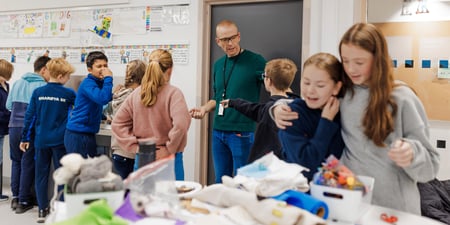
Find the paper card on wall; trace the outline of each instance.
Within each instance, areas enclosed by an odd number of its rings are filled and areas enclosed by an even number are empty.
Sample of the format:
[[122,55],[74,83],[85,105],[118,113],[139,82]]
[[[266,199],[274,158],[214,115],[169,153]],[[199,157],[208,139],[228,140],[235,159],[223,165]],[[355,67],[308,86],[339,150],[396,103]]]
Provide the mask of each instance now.
[[44,14],[42,13],[30,13],[28,14],[18,15],[19,30],[18,34],[19,38],[29,38],[42,37],[43,33]]
[[0,59],[4,59],[5,60],[10,61],[10,59],[11,55],[10,50],[0,50]]
[[439,60],[439,68],[449,68],[449,64],[448,60]]
[[74,64],[81,63],[80,56],[81,58],[81,53],[80,49],[68,49],[66,50],[65,50],[67,54],[66,59],[69,63]]
[[392,65],[394,68],[398,68],[397,67],[398,63],[397,65],[397,61],[398,60],[394,59],[392,61]]
[[188,64],[189,53],[189,49],[187,47],[185,48],[173,48],[171,52],[172,53],[172,57],[174,62],[174,64]]
[[414,68],[414,60],[410,59],[406,59],[408,60],[405,60],[405,68]]
[[108,63],[113,64],[120,64],[121,62],[121,51],[124,49],[107,49],[109,50],[105,50],[105,54],[107,55],[108,59]]
[[439,78],[443,78],[450,79],[450,69],[448,68],[438,68],[438,72],[437,77]]
[[71,26],[71,11],[58,11],[56,12],[46,12],[45,14],[44,25],[44,37],[68,37],[70,36]]
[[422,60],[422,68],[431,68],[431,60]]
[[162,27],[164,23],[164,19],[163,15],[164,15],[163,7],[161,6],[149,6],[151,7],[147,7],[146,14],[146,23],[150,24],[148,25],[150,26],[146,26],[147,30],[152,32],[155,31],[162,31]]

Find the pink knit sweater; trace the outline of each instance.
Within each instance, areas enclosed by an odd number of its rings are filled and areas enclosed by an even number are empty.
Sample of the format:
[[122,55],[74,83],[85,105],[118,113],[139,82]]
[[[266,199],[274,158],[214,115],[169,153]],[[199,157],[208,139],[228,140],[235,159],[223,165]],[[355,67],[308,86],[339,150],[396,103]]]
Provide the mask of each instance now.
[[183,152],[187,142],[187,132],[190,125],[191,119],[185,99],[180,89],[174,86],[168,84],[161,88],[158,94],[156,104],[150,107],[144,106],[141,102],[141,86],[135,89],[122,104],[120,108],[117,112],[112,122],[112,132],[121,148],[130,152],[136,153],[138,149],[138,140],[153,140],[157,145],[161,149],[157,151],[157,159],[163,158],[172,153]]

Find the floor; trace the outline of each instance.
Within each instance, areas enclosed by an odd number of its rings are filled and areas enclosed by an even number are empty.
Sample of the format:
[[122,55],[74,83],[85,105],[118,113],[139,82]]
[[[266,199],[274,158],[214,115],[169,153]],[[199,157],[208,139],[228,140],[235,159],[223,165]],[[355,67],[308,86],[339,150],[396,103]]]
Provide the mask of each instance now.
[[[10,200],[6,201],[0,202],[0,218],[2,222],[0,222],[2,224],[22,224],[27,225],[38,224],[36,220],[38,216],[38,210],[37,206],[23,214],[17,214],[13,211],[11,209],[11,199],[8,199]],[[10,189],[9,184],[8,182],[4,182],[3,186],[3,190],[2,190],[4,195],[8,195],[11,198],[11,193]]]

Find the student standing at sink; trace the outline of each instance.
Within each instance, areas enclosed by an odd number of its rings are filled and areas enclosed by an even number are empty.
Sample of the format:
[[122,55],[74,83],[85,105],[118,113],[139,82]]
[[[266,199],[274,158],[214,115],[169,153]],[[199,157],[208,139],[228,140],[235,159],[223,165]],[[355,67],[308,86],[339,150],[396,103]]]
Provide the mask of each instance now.
[[[145,72],[146,66],[145,62],[141,60],[131,60],[127,65],[124,85],[119,85],[115,88],[114,88],[112,101],[108,105],[107,110],[111,112],[111,120],[113,120],[116,113],[121,105],[128,96],[140,85]],[[112,160],[114,168],[119,175],[124,179],[133,171],[134,163],[135,153],[123,150],[118,144],[113,135],[111,139]]]
[[184,173],[182,155],[187,142],[187,133],[191,119],[184,96],[180,89],[170,84],[170,80],[173,67],[173,62],[171,54],[167,50],[157,49],[152,52],[150,56],[148,65],[140,87],[136,88],[123,103],[112,121],[112,132],[118,143],[125,150],[135,154],[139,150],[138,141],[143,140],[153,140],[159,149],[156,154],[156,159],[160,159],[171,154],[175,154],[175,175],[177,180],[184,180]]
[[108,58],[103,52],[97,51],[93,51],[88,54],[86,61],[87,69],[89,73],[85,79],[81,83],[78,90],[74,108],[68,120],[64,137],[64,143],[68,154],[69,153],[78,153],[85,157],[95,157],[97,154],[96,133],[98,133],[102,116],[103,105],[108,104],[112,98],[112,89],[113,83],[112,72],[108,67]]

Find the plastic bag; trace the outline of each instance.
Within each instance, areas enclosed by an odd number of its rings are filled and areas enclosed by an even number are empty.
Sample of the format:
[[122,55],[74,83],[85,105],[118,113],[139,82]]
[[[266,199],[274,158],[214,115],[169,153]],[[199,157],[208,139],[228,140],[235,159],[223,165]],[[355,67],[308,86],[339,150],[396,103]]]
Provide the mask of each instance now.
[[169,156],[169,157],[156,161],[145,166],[130,174],[128,178],[124,182],[125,188],[130,190],[129,195],[132,207],[137,214],[146,217],[154,217],[174,218],[180,209],[180,204],[175,184],[174,163],[174,155]]

